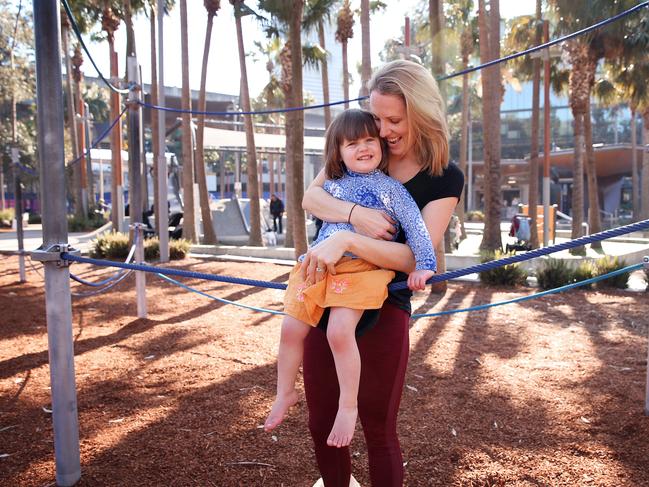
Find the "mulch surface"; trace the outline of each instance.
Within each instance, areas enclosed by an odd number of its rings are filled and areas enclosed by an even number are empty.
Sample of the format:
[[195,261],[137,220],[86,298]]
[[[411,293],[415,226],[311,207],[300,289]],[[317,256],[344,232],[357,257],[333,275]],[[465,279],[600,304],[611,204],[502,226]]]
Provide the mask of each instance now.
[[[408,486],[649,486],[649,418],[644,415],[649,299],[646,293],[602,289],[595,291],[575,291],[481,311],[411,321],[411,356],[398,423]],[[105,294],[73,298],[73,330],[82,476],[80,486],[310,486],[318,477],[307,427],[305,401],[296,406],[274,436],[259,429],[273,400],[280,317],[223,304],[176,287],[153,276],[147,276],[148,319],[137,319],[134,277],[130,277]],[[55,468],[43,279],[28,267],[28,284],[18,284],[18,258],[1,256],[0,267],[0,486],[54,486]],[[529,294],[531,289],[490,288],[470,283],[450,283],[444,295],[417,295],[415,312],[467,307]],[[204,272],[285,282],[290,267],[272,264],[190,259],[170,265]],[[281,309],[282,291],[186,279],[185,283],[212,295],[250,305]],[[366,451],[360,428],[352,444],[354,474],[362,486],[369,486]],[[101,280],[113,271],[75,264],[72,272],[90,280]],[[73,293],[90,290],[72,283]]]

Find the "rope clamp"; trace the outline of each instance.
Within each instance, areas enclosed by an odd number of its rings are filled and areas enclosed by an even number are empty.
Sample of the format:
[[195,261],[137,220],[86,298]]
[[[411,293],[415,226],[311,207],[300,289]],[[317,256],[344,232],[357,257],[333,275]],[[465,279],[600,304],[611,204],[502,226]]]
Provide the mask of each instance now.
[[55,262],[56,266],[60,268],[67,267],[73,262],[62,258],[61,254],[65,252],[72,255],[81,255],[81,251],[74,248],[67,244],[54,244],[45,250],[39,249],[32,251],[30,255],[32,260],[42,262]]
[[649,256],[645,256],[643,259],[643,265],[645,270],[649,271]]

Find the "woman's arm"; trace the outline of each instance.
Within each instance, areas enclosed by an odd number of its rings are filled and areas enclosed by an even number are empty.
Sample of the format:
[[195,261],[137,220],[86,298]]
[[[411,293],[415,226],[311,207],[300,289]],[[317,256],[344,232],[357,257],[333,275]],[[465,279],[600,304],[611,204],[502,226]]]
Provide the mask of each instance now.
[[324,221],[335,223],[340,222],[349,222],[353,225],[356,232],[369,237],[391,240],[395,231],[394,222],[391,217],[382,211],[368,208],[335,198],[323,189],[324,182],[326,178],[322,169],[306,190],[302,203],[303,209]]
[[[379,267],[409,273],[415,269],[415,261],[413,253],[408,245],[390,241],[378,240],[350,232],[337,232],[326,240],[310,249],[305,256],[302,267],[305,277],[314,280],[323,279],[323,273],[316,273],[316,268],[326,269],[330,273],[335,274],[334,267],[345,252],[349,252]],[[429,202],[422,211],[422,216],[430,234],[433,246],[438,245],[442,240],[445,231],[458,200],[455,196]]]

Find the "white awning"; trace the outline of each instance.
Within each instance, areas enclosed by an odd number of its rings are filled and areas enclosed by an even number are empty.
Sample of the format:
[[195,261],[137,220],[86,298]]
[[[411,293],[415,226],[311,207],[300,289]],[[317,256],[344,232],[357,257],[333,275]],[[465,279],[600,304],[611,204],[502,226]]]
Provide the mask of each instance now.
[[[246,150],[246,138],[245,131],[234,131],[230,130],[206,127],[204,135],[204,148],[221,149],[225,148]],[[265,149],[276,151],[285,152],[286,140],[285,135],[275,134],[259,133],[255,132],[254,137],[257,150],[262,151]],[[304,148],[305,152],[317,152],[322,153],[324,150],[324,137],[304,136]]]

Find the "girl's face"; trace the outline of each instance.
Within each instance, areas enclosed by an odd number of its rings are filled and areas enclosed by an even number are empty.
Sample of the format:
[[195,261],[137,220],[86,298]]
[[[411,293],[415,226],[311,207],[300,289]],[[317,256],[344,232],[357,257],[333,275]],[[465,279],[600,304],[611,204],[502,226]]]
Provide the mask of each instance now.
[[370,109],[374,117],[380,132],[380,136],[387,141],[390,155],[390,160],[399,160],[410,154],[413,147],[407,144],[407,136],[408,132],[406,107],[403,99],[395,95],[388,95],[373,91],[370,95],[369,103]]
[[339,148],[343,161],[348,170],[359,173],[368,173],[377,168],[381,162],[382,156],[381,144],[379,138],[367,135],[360,138],[352,140],[344,139]]

